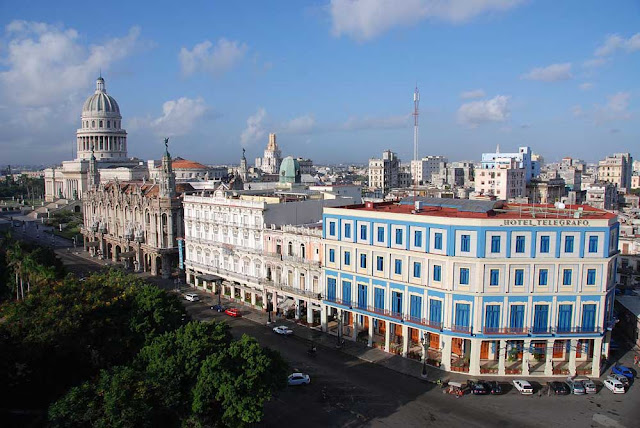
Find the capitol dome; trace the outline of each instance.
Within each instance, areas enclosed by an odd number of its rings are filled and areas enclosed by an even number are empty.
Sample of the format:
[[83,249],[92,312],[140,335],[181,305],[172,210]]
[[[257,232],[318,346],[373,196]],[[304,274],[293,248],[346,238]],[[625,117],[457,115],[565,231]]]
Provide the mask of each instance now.
[[94,94],[87,98],[83,106],[83,116],[107,116],[121,118],[119,106],[115,99],[106,93],[104,79],[100,76],[96,82],[96,90]]

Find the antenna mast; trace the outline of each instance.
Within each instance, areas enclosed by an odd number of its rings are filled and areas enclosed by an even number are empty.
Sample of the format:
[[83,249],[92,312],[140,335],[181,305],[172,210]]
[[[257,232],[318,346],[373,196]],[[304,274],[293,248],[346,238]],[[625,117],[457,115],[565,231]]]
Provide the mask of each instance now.
[[417,85],[414,92],[414,111],[413,115],[414,117],[414,160],[417,161],[418,159],[418,128],[419,106],[419,101],[420,97],[419,92]]

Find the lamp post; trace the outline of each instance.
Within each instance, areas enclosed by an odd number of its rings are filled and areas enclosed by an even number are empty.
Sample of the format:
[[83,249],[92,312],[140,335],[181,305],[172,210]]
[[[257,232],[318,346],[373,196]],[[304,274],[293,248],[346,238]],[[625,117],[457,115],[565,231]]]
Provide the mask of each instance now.
[[343,318],[342,320],[343,315],[343,311],[341,309],[338,314],[338,325],[337,344],[336,348],[341,348],[342,346],[342,328]]
[[422,337],[421,338],[421,343],[423,347],[423,363],[421,377],[426,379],[427,375],[427,369],[426,365],[427,357],[427,345],[428,341],[427,337],[427,333],[423,333]]

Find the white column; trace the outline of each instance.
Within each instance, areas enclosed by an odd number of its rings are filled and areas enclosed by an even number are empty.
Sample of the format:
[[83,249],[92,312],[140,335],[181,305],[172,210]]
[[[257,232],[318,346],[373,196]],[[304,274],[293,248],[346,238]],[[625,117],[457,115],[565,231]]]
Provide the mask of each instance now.
[[552,376],[553,374],[553,347],[554,341],[552,340],[547,340],[546,342],[545,357],[545,376]]
[[311,325],[313,322],[313,311],[312,306],[310,301],[308,301],[307,304],[307,324]]
[[408,353],[408,345],[409,341],[408,332],[408,326],[404,325],[402,326],[403,344],[402,356],[406,358]]
[[499,346],[498,353],[499,351],[499,356],[498,375],[503,376],[505,375],[506,363],[506,353],[507,341],[505,340],[500,340],[499,342]]
[[298,320],[300,319],[301,315],[301,310],[300,303],[298,298],[295,298],[295,319]]
[[385,320],[384,323],[385,321],[385,350],[386,352],[390,352],[390,331],[391,327],[390,322]]
[[569,364],[568,366],[571,377],[576,375],[576,351],[578,343],[578,339],[572,339],[570,341],[569,360]]
[[440,335],[440,340],[442,344],[441,361],[441,369],[447,371],[451,371],[451,350],[452,340],[451,336]]
[[372,347],[373,339],[373,320],[370,316],[369,318],[368,333],[368,347]]
[[530,372],[530,361],[531,355],[530,353],[531,339],[524,339],[523,350],[522,373],[523,376],[529,376]]
[[256,306],[256,293],[253,293],[252,291],[251,296],[251,306]]
[[592,371],[592,377],[596,377],[596,378],[600,377],[601,367],[600,369],[601,362],[602,348],[602,344],[603,340],[602,337],[597,337],[599,338],[594,339],[593,344],[594,348],[593,348]]
[[326,305],[322,304],[321,305],[321,329],[323,332],[327,332],[327,311],[328,307]]
[[469,375],[480,375],[480,358],[481,344],[483,342],[479,339],[470,339],[470,343],[471,347],[470,351],[469,370]]

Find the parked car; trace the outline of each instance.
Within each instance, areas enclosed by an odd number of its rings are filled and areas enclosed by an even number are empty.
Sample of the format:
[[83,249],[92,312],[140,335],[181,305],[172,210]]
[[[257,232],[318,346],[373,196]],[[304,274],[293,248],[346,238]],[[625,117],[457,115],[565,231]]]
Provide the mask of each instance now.
[[502,388],[499,382],[495,381],[491,381],[487,383],[490,387],[490,393],[493,395],[497,395],[502,394]]
[[611,391],[616,394],[621,393],[625,394],[626,390],[623,383],[614,378],[610,377],[608,377],[604,382],[604,386]]
[[184,295],[184,296],[186,300],[195,302],[200,300],[198,295],[194,293],[188,293]]
[[293,334],[293,330],[283,325],[279,326],[277,326],[273,328],[273,331],[278,334],[283,335],[291,335]]
[[597,389],[596,385],[592,380],[587,377],[577,377],[573,380],[581,382],[584,387],[586,393],[588,394],[597,393]]
[[529,395],[533,394],[533,388],[531,384],[528,381],[524,380],[513,380],[513,383],[515,387],[521,394],[525,395]]
[[305,385],[310,383],[310,376],[307,374],[296,372],[288,376],[288,385],[291,386],[301,385]]
[[616,380],[620,382],[626,387],[628,387],[630,384],[629,379],[625,376],[618,374],[612,372],[608,377]]
[[216,304],[216,305],[211,306],[211,310],[214,310],[218,312],[223,312],[225,311],[225,307],[221,305]]
[[577,395],[581,395],[586,393],[584,385],[579,381],[574,380],[570,377],[569,376],[565,382],[568,386],[570,389],[572,394]]
[[550,389],[551,392],[555,395],[568,395],[572,392],[571,391],[568,385],[565,383],[557,381],[552,381],[554,382],[548,382],[547,384]]
[[482,381],[477,381],[479,382],[476,382],[472,385],[471,390],[474,395],[486,395],[490,393],[491,389],[491,388],[486,382]]
[[628,379],[630,380],[634,378],[634,375],[630,368],[625,366],[620,365],[616,365],[612,367],[612,373],[617,374],[624,376]]
[[241,317],[241,313],[240,312],[237,308],[229,308],[224,311],[225,313],[226,314],[232,317]]

